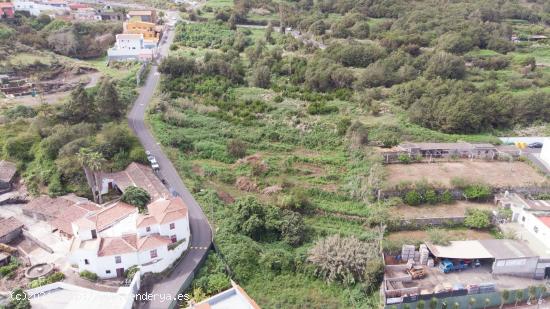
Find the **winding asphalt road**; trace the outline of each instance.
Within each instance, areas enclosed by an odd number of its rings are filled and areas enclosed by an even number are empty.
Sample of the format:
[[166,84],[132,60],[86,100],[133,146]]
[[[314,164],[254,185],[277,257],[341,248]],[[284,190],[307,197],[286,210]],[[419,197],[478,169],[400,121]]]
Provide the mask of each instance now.
[[[174,305],[167,299],[176,297],[184,283],[189,283],[206,255],[212,243],[212,231],[208,221],[203,211],[184,184],[177,171],[145,124],[144,119],[146,110],[154,95],[160,80],[160,76],[157,65],[153,65],[128,117],[129,124],[145,149],[150,151],[156,158],[160,166],[160,173],[169,185],[171,191],[182,197],[188,208],[191,236],[190,248],[187,253],[168,277],[154,284],[150,292],[152,300],[140,303],[139,308],[164,309],[169,308]],[[167,37],[159,47],[159,55],[165,57],[174,38],[173,30],[167,31]],[[169,12],[169,18],[174,15],[177,19],[177,12]]]

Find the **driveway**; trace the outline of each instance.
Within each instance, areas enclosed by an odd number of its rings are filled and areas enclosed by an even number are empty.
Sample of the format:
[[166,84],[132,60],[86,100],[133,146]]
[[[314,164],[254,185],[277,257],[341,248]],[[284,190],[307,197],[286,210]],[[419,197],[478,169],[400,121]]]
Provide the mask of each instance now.
[[[188,207],[191,235],[190,249],[168,277],[154,284],[150,293],[157,296],[151,301],[138,304],[140,308],[166,309],[170,306],[167,302],[163,302],[160,298],[175,297],[180,292],[184,283],[189,284],[207,254],[212,242],[212,231],[208,221],[200,206],[184,184],[177,171],[147,127],[144,121],[144,116],[148,105],[151,101],[160,80],[160,76],[157,65],[153,65],[145,83],[128,117],[129,124],[145,149],[151,152],[156,158],[160,166],[160,173],[168,183],[171,191],[182,197]],[[162,43],[159,49],[159,54],[163,57],[167,55],[170,46],[174,38],[174,32],[169,30],[166,42]],[[172,12],[169,16],[177,16]]]

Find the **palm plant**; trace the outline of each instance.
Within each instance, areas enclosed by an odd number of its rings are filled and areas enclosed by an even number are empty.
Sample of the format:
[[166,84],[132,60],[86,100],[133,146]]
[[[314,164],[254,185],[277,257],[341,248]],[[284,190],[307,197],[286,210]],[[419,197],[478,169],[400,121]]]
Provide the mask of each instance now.
[[529,286],[528,291],[528,297],[527,304],[531,304],[531,299],[536,297],[536,294],[537,290],[536,286]]
[[102,203],[102,199],[100,191],[101,177],[100,173],[105,160],[101,154],[86,148],[82,148],[77,155],[77,159],[82,166],[88,183],[92,191],[94,202],[98,203]]
[[510,291],[506,290],[503,290],[501,293],[501,300],[500,309],[502,309],[505,303],[507,303],[510,297]]
[[519,301],[520,302],[523,298],[523,294],[524,294],[523,290],[517,290],[515,294],[515,307],[517,307]]

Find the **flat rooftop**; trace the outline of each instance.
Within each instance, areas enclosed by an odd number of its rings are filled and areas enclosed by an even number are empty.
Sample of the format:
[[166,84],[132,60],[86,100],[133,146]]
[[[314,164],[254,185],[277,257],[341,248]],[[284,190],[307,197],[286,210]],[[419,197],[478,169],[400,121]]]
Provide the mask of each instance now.
[[435,257],[457,259],[507,259],[533,257],[539,256],[534,252],[524,243],[520,241],[503,239],[485,239],[483,240],[451,241],[449,245],[443,246],[441,245],[427,244],[429,250]]
[[115,293],[97,291],[68,284],[63,284],[58,287],[53,289],[47,290],[43,293],[37,294],[33,297],[30,300],[32,308],[39,309],[75,308],[84,309],[96,309],[100,303],[103,308],[123,308],[126,304],[128,296]]

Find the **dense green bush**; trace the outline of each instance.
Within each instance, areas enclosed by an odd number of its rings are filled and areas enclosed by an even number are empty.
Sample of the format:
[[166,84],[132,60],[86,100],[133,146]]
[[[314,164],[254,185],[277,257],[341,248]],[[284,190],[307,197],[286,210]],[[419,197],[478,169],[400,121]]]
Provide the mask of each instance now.
[[489,186],[481,184],[471,184],[473,185],[468,185],[464,190],[464,195],[467,199],[471,200],[480,201],[486,200],[491,196],[492,192],[491,188]]
[[22,288],[16,288],[11,292],[12,297],[10,297],[8,308],[19,309],[30,309],[31,307],[29,297],[26,293]]
[[29,283],[29,287],[32,288],[36,288],[45,285],[64,280],[65,279],[65,275],[61,272],[55,272],[45,277],[43,277],[33,280]]
[[19,263],[16,258],[12,257],[10,263],[6,265],[0,267],[0,277],[10,277],[19,266]]
[[319,101],[321,102],[313,102],[308,105],[307,110],[309,114],[316,115],[321,115],[333,113],[338,112],[338,107],[329,105],[325,102],[323,101]]
[[479,229],[486,229],[492,226],[491,217],[491,212],[479,209],[468,209],[466,213],[466,218],[464,222],[464,225],[470,228]]
[[136,265],[134,265],[125,270],[124,275],[124,277],[128,279],[132,279],[137,272],[139,272],[139,267]]
[[128,186],[121,197],[121,201],[137,207],[140,213],[146,212],[146,205],[151,201],[151,197],[149,193],[143,189],[135,186]]
[[98,279],[98,278],[97,274],[94,273],[86,270],[79,272],[80,277],[87,279],[91,281],[97,281]]
[[403,198],[403,201],[407,204],[413,206],[417,206],[423,203],[424,200],[423,199],[421,194],[415,190],[411,190],[407,192]]
[[219,48],[227,44],[227,45],[232,44],[235,35],[234,31],[230,29],[223,23],[210,22],[206,24],[191,24],[179,23],[176,27],[176,36],[175,41],[180,42],[187,46],[193,47],[212,48]]

